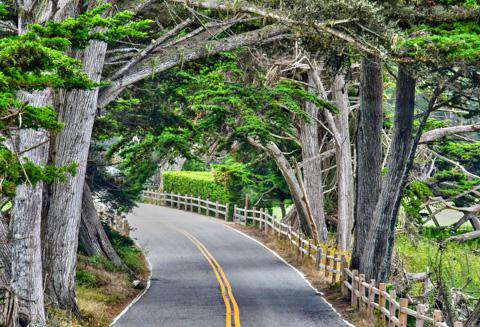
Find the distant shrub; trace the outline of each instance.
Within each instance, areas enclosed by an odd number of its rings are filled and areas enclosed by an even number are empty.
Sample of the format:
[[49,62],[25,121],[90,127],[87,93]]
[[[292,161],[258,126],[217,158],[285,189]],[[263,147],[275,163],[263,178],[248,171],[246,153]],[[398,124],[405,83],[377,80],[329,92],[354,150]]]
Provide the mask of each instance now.
[[196,197],[200,197],[203,199],[208,199],[212,201],[217,201],[221,203],[226,203],[230,202],[232,197],[228,189],[223,185],[216,182],[213,173],[209,172],[185,171],[172,171],[163,173],[164,183],[164,191],[169,193],[184,194],[192,195]]

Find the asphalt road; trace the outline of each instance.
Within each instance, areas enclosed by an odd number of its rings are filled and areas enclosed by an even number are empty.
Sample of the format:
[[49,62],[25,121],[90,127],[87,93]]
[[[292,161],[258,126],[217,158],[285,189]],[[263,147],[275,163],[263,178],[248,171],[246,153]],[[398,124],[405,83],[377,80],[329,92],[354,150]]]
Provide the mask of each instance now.
[[321,296],[315,292],[297,272],[261,245],[227,226],[220,220],[174,209],[145,204],[141,204],[128,218],[132,227],[136,228],[133,235],[144,249],[152,266],[151,286],[141,298],[115,323],[115,327],[161,326],[166,327],[180,326],[209,327],[219,326],[236,327],[287,326],[305,327],[310,326],[348,326]]

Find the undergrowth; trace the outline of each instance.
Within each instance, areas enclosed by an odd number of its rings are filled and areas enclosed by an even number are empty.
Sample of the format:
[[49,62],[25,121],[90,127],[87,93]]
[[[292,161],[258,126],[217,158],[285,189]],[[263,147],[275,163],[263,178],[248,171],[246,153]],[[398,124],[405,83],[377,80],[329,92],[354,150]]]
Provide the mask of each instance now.
[[142,252],[136,248],[132,239],[122,235],[105,225],[105,230],[117,253],[133,274],[116,267],[110,260],[100,256],[86,256],[79,253],[76,276],[76,287],[77,301],[82,319],[68,315],[64,311],[48,308],[49,326],[67,327],[98,327],[109,326],[114,317],[140,292],[132,284],[134,279],[146,279],[149,272]]
[[[434,283],[441,277],[449,288],[460,291],[475,298],[480,298],[480,239],[472,240],[464,243],[452,242],[445,242],[446,238],[453,234],[446,229],[427,228],[415,239],[407,235],[398,235],[396,242],[396,251],[404,267],[407,272],[425,272],[428,268],[431,278]],[[459,233],[466,232],[464,230]]]

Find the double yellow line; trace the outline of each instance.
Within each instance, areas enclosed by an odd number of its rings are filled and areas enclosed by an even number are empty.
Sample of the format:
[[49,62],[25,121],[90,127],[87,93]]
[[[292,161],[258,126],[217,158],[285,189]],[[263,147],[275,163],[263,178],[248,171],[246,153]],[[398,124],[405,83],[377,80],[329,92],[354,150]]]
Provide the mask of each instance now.
[[232,289],[230,284],[222,268],[213,256],[208,250],[198,239],[186,231],[176,228],[175,228],[178,232],[182,234],[192,241],[203,255],[211,266],[213,270],[217,280],[220,286],[222,296],[225,304],[226,312],[226,316],[225,327],[232,327],[232,312],[233,310],[234,327],[241,327],[240,318],[240,314],[238,305],[234,297]]

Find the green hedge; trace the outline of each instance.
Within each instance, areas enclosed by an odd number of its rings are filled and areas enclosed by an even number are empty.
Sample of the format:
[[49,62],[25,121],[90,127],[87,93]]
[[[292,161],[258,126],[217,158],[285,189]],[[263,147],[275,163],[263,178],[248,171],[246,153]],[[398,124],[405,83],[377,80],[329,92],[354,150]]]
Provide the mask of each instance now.
[[231,196],[225,186],[216,183],[213,174],[210,172],[184,171],[171,171],[169,172],[164,172],[163,177],[164,191],[168,193],[183,194],[191,195],[216,202],[217,201],[223,204],[231,202]]

